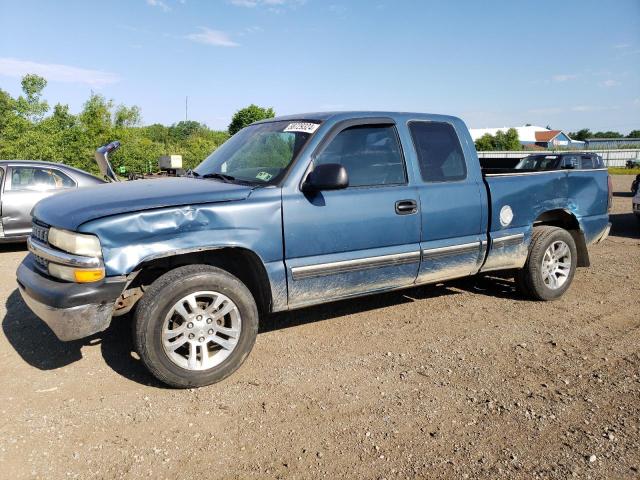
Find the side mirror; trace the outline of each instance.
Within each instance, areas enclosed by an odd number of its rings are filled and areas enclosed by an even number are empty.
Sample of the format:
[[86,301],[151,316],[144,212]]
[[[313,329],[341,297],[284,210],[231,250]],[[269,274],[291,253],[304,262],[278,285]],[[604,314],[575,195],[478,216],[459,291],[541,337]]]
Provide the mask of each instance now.
[[302,186],[302,192],[313,192],[325,190],[335,190],[347,188],[349,184],[347,171],[341,164],[322,164],[315,166],[313,171],[308,174],[306,179]]

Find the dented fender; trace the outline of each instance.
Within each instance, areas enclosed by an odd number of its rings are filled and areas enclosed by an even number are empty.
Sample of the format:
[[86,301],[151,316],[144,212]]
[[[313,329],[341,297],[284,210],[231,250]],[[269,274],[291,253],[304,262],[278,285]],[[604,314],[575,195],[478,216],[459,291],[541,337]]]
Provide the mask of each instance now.
[[132,272],[140,265],[149,260],[176,255],[187,252],[233,247],[245,248],[255,253],[263,263],[272,283],[272,289],[286,291],[283,258],[280,189],[265,188],[254,191],[246,200],[161,208],[121,214],[89,221],[80,226],[79,231],[97,235],[101,243],[105,268],[108,276],[126,275]]

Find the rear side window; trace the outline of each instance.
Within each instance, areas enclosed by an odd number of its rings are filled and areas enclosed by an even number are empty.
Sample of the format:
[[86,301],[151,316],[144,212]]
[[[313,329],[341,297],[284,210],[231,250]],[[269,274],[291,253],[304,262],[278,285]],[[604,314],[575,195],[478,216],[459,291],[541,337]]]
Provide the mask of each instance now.
[[401,152],[395,127],[391,125],[365,125],[347,128],[339,133],[314,161],[315,165],[334,163],[341,164],[347,171],[350,187],[372,186],[401,184],[406,183],[406,179],[403,156]]
[[465,179],[467,174],[465,159],[456,132],[450,124],[439,122],[410,122],[409,127],[418,158],[422,179],[426,182],[438,182],[457,181]]
[[70,188],[75,186],[75,182],[65,174],[58,170],[40,167],[12,167],[11,174],[11,186],[10,190],[16,191],[23,190],[28,190],[41,191],[57,189]]

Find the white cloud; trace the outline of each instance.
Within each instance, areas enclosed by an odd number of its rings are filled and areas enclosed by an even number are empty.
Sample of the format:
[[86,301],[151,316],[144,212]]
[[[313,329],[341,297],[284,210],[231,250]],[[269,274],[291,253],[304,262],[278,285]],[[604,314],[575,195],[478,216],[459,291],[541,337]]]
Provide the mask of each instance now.
[[629,48],[631,45],[627,43],[620,43],[622,44],[617,44],[613,46],[613,48],[618,49],[622,49]]
[[147,5],[154,7],[160,8],[163,12],[167,12],[171,10],[171,8],[162,0],[146,0]]
[[601,86],[606,87],[613,87],[621,85],[622,84],[618,81],[612,79],[608,79],[600,83]]
[[564,82],[575,79],[579,76],[576,74],[558,74],[551,77],[554,82]]
[[99,87],[117,82],[121,79],[117,75],[113,73],[59,64],[55,64],[39,63],[31,61],[12,58],[0,58],[0,75],[19,78],[27,74],[37,74],[45,77],[48,81],[86,84],[92,87]]
[[239,46],[239,44],[235,42],[224,32],[217,30],[213,30],[206,27],[198,27],[201,31],[197,33],[192,33],[186,36],[186,38],[195,42],[201,43],[214,46],[231,47]]
[[577,112],[587,112],[591,111],[598,110],[598,109],[592,106],[588,105],[579,105],[572,107],[571,110]]
[[229,0],[231,4],[239,7],[254,8],[260,6],[274,7],[295,6],[300,5],[306,3],[306,0]]

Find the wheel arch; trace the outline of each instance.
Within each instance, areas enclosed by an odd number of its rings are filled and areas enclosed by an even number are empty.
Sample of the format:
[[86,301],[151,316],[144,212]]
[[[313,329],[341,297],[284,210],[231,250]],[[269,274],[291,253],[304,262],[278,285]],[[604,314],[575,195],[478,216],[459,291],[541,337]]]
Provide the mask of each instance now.
[[584,233],[579,220],[573,213],[566,209],[555,209],[542,212],[534,221],[533,226],[545,225],[554,226],[565,229],[570,233],[574,240],[578,254],[577,263],[577,267],[590,267],[590,262],[589,255],[585,238]]
[[126,290],[116,303],[116,314],[120,315],[128,312],[142,296],[145,288],[166,272],[182,266],[197,264],[211,265],[222,269],[235,276],[246,285],[256,301],[259,313],[269,313],[272,308],[271,284],[264,264],[260,257],[253,251],[243,247],[229,246],[219,246],[221,247],[204,248],[173,251],[142,260],[133,270],[132,279]]

